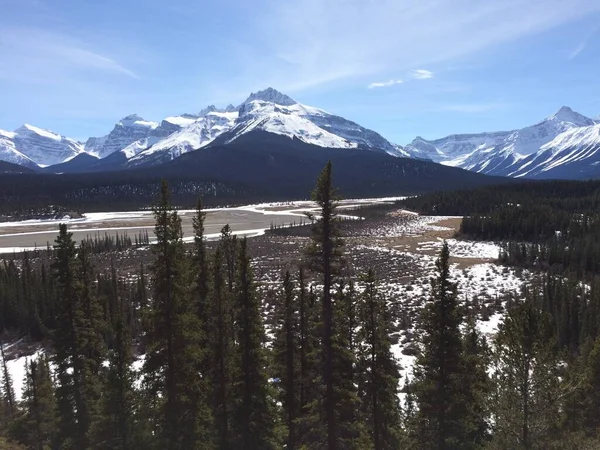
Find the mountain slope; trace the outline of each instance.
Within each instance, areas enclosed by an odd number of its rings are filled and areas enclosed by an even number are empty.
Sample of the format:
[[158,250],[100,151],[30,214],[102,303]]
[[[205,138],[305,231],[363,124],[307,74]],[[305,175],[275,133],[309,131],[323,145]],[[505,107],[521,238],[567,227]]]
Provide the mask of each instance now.
[[508,174],[514,177],[541,178],[584,179],[600,177],[600,123],[585,127],[575,128],[562,133],[550,142],[542,146],[539,151],[522,160],[512,167],[513,171]]
[[25,124],[17,129],[13,132],[9,132],[0,130],[0,159],[11,162],[23,165],[27,167],[39,166],[43,167],[57,164],[74,157],[84,151],[82,144],[72,139],[67,138],[51,131],[39,128],[31,125]]
[[28,205],[41,207],[51,204],[84,211],[128,210],[147,206],[157,197],[161,180],[167,179],[173,191],[173,199],[179,205],[192,207],[200,194],[207,204],[217,205],[307,198],[319,173],[328,160],[332,160],[334,183],[344,197],[364,197],[410,195],[434,190],[464,188],[494,184],[516,182],[512,179],[491,177],[426,161],[394,157],[382,152],[366,151],[362,149],[331,149],[308,144],[300,140],[255,129],[229,144],[208,146],[201,151],[187,153],[165,164],[112,172],[59,174],[8,175],[0,178],[0,203],[9,209]]
[[[406,147],[413,154],[419,153],[435,161],[446,165],[486,174],[502,176],[517,176],[536,177],[549,170],[538,167],[543,161],[548,160],[549,154],[543,157],[538,154],[557,146],[564,147],[564,141],[569,141],[569,134],[594,125],[595,121],[580,114],[567,107],[561,107],[555,114],[534,125],[518,130],[503,132],[462,135],[453,135],[445,138],[429,141],[419,137]],[[555,161],[567,162],[568,158],[564,159],[556,158]],[[556,148],[549,153],[556,153]]]
[[33,169],[38,168],[37,164],[24,154],[17,150],[14,139],[16,133],[8,132],[0,130],[0,161],[19,165],[26,168]]
[[182,129],[161,140],[142,140],[135,142],[123,150],[129,160],[127,167],[159,164],[189,152],[211,145],[221,145],[231,143],[248,133],[257,130],[284,136],[324,148],[338,148],[342,149],[357,148],[385,152],[395,156],[409,157],[411,153],[386,140],[380,135],[353,122],[320,109],[300,104],[288,96],[273,89],[269,88],[250,95],[237,109],[230,106],[221,110],[211,106],[201,111],[198,118],[190,123],[180,122]]

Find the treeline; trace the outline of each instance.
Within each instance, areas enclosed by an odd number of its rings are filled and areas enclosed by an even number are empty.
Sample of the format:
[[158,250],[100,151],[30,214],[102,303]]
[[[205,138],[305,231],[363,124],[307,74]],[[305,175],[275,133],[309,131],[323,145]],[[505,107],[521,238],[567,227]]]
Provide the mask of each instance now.
[[463,216],[476,214],[483,215],[505,206],[519,205],[525,208],[529,208],[543,205],[555,211],[563,211],[569,213],[578,213],[592,212],[600,210],[600,180],[580,181],[554,180],[556,181],[531,181],[484,187],[466,190],[445,190],[406,199],[400,202],[406,208],[426,214]]
[[[552,315],[543,312],[541,292],[533,285],[511,304],[504,323],[492,343],[478,332],[471,306],[458,302],[461,296],[450,277],[448,246],[444,245],[436,265],[430,298],[423,298],[424,307],[417,329],[419,349],[413,375],[401,381],[391,335],[398,318],[389,306],[392,300],[380,294],[375,272],[369,270],[357,281],[345,277],[344,245],[329,163],[320,175],[313,195],[321,211],[312,218],[310,241],[297,271],[283,273],[271,322],[263,322],[266,295],[255,283],[246,240],[238,240],[226,225],[214,251],[208,252],[204,236],[204,213],[199,202],[194,220],[195,241],[191,249],[183,245],[180,217],[172,205],[167,184],[162,185],[159,201],[154,208],[156,243],[152,245],[153,262],[133,279],[122,279],[115,269],[96,275],[87,245],[76,246],[65,225],[60,226],[50,266],[36,270],[15,262],[3,283],[23,284],[27,275],[48,304],[31,295],[34,303],[27,311],[48,307],[52,311],[13,320],[32,320],[52,345],[47,355],[28,362],[21,402],[17,401],[5,356],[2,350],[0,432],[13,448],[44,449],[326,449],[330,450],[455,449],[563,449],[594,448],[599,445],[600,417],[600,339],[587,339],[577,357],[566,359],[558,342]],[[20,302],[13,296],[2,310],[19,317]]]

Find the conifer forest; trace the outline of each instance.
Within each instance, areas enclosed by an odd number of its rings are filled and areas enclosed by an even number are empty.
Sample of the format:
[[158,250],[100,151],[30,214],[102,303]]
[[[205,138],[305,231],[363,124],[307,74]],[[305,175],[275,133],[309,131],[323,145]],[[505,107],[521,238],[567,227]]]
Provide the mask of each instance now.
[[[137,235],[97,236],[76,243],[67,224],[60,225],[53,245],[40,250],[0,255],[0,449],[63,450],[401,450],[589,450],[600,449],[600,182],[544,181],[433,193],[354,211],[362,220],[348,220],[335,187],[335,167],[329,162],[318,176],[311,197],[317,207],[300,226],[270,229],[260,239],[240,237],[226,224],[216,240],[206,239],[204,203],[198,199],[193,220],[193,241],[183,239],[182,220],[168,183],[163,181],[153,202],[154,233]],[[370,249],[360,241],[364,227],[419,219],[414,213],[460,220],[456,232],[433,246],[432,262],[418,283],[396,270],[404,257],[394,248],[357,263]],[[499,277],[524,273],[518,286],[484,300],[456,280],[456,267],[468,267],[454,256],[457,240],[475,245],[492,241],[499,247],[486,267],[502,267]],[[265,255],[259,244],[278,239],[284,248],[294,236],[298,251]],[[23,359],[25,370],[15,380],[14,359]],[[493,316],[499,320],[492,334],[481,329]],[[402,283],[402,290],[389,289],[390,282]],[[402,356],[394,350],[402,343]],[[264,276],[274,266],[274,276]]]

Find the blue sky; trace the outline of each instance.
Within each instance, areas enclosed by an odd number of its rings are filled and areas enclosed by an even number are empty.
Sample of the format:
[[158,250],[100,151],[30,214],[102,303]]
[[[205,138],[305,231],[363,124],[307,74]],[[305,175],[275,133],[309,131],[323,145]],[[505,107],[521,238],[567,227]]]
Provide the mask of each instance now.
[[432,139],[454,133],[512,129],[535,123],[565,104],[588,116],[600,116],[600,0],[235,0],[0,0],[0,128],[11,130],[26,122],[80,139],[108,133],[118,119],[134,112],[153,120],[184,112],[196,112],[208,105],[239,104],[250,92],[271,86],[302,102],[336,113],[377,131],[390,140],[404,145],[418,135]]

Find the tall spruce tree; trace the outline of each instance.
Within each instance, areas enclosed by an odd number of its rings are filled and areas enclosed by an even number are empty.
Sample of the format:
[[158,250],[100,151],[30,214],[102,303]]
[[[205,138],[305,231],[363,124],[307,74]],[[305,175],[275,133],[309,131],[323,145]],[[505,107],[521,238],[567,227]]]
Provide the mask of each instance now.
[[299,371],[300,367],[300,357],[299,352],[303,349],[301,340],[298,335],[299,328],[294,286],[290,272],[286,270],[283,280],[283,298],[277,304],[275,313],[276,321],[275,339],[273,344],[274,358],[274,375],[279,381],[278,383],[284,423],[287,429],[287,433],[285,441],[286,449],[294,450],[298,448],[297,427],[297,422],[300,416],[300,388],[302,381]]
[[560,397],[558,372],[559,364],[548,316],[540,312],[534,304],[535,293],[529,293],[526,301],[510,310],[495,339],[493,349],[493,394],[492,413],[494,442],[495,447],[517,449],[547,449],[559,417]]
[[268,380],[266,351],[263,345],[266,340],[261,313],[262,306],[254,284],[248,251],[246,237],[240,242],[237,267],[236,296],[236,306],[237,360],[239,369],[235,371],[238,376],[234,383],[235,388],[236,406],[233,416],[233,427],[237,442],[234,448],[241,448],[251,450],[274,450],[282,447],[277,441],[276,427],[277,423],[274,407],[274,394]]
[[224,450],[234,449],[231,433],[232,392],[234,341],[233,337],[234,329],[231,319],[232,313],[231,297],[227,287],[222,248],[219,244],[214,253],[211,264],[211,287],[209,296],[210,302],[209,316],[211,319],[208,327],[209,333],[209,348],[211,395],[212,414],[214,421],[216,448]]
[[85,430],[87,445],[93,446],[95,439],[93,427],[99,419],[99,413],[102,384],[101,376],[103,373],[102,366],[106,356],[106,347],[104,341],[104,333],[105,327],[102,308],[95,291],[95,280],[93,268],[90,259],[88,245],[82,242],[77,252],[78,266],[78,298],[75,317],[77,324],[77,354],[73,355],[75,362],[74,366],[80,369],[73,374],[78,376],[79,380],[76,384],[81,385],[82,408],[76,410],[77,426]]
[[359,321],[361,325],[358,339],[360,344],[359,359],[359,364],[361,375],[361,417],[367,427],[370,443],[374,450],[401,448],[402,444],[401,413],[398,396],[399,380],[400,376],[398,365],[391,351],[391,345],[392,319],[386,299],[378,293],[374,271],[370,269],[364,278],[364,290],[362,294],[359,309]]
[[476,327],[475,319],[472,315],[467,322],[466,328],[463,338],[463,348],[461,384],[463,391],[463,405],[464,409],[463,422],[461,428],[464,433],[461,439],[461,449],[472,450],[483,448],[489,440],[490,436],[489,423],[489,405],[491,386],[487,371],[489,366],[489,349],[485,339]]
[[[313,223],[311,229],[311,242],[306,251],[308,267],[318,275],[322,288],[320,300],[321,306],[321,330],[318,336],[321,342],[321,378],[317,381],[323,391],[321,401],[312,402],[312,414],[304,420],[312,421],[312,428],[303,438],[303,444],[326,448],[332,450],[343,448],[352,448],[354,430],[348,417],[346,400],[352,396],[352,387],[345,382],[351,374],[346,372],[351,369],[347,363],[350,355],[346,354],[348,348],[343,348],[343,334],[335,322],[336,308],[333,298],[333,291],[336,280],[340,273],[342,262],[342,251],[343,243],[336,211],[338,197],[335,192],[332,182],[332,164],[328,162],[318,177],[312,197],[319,207],[318,215],[308,215]],[[340,306],[339,312],[344,309]]]
[[56,426],[58,418],[54,393],[54,387],[52,382],[48,358],[42,355],[37,360],[33,360],[27,363],[22,402],[23,413],[13,428],[13,437],[28,448],[38,450],[43,450],[56,447]]
[[13,381],[10,372],[8,368],[6,356],[4,350],[4,344],[0,342],[0,354],[2,365],[2,383],[0,391],[2,400],[2,406],[5,410],[5,415],[10,421],[16,413],[16,407],[17,409],[15,394],[13,386]]
[[161,186],[161,196],[153,210],[156,222],[155,231],[157,242],[153,247],[154,261],[151,270],[153,293],[150,326],[146,334],[148,344],[144,368],[144,384],[155,395],[161,395],[157,437],[155,443],[157,447],[176,450],[211,448],[211,430],[207,428],[208,418],[204,416],[200,378],[197,373],[201,356],[199,350],[198,320],[190,287],[192,283],[192,272],[184,251],[182,236],[181,219],[171,205],[168,184],[164,181]]
[[450,280],[449,265],[449,250],[445,242],[436,264],[437,275],[432,282],[432,300],[426,305],[422,315],[422,350],[416,361],[414,372],[414,390],[418,413],[415,421],[416,429],[415,435],[419,449],[428,450],[437,449],[442,450],[459,448],[464,434],[464,400],[461,393],[462,345],[460,327],[462,320],[458,306],[456,285]]
[[57,308],[56,328],[53,337],[55,372],[57,382],[56,393],[59,416],[58,434],[57,438],[62,448],[68,449],[75,448],[87,448],[88,428],[89,424],[79,422],[80,417],[86,417],[88,411],[87,402],[82,384],[83,368],[80,349],[79,326],[81,325],[82,313],[79,300],[79,265],[75,243],[72,238],[72,233],[68,232],[66,224],[59,224],[59,233],[54,246],[54,261],[52,265],[53,276],[56,284]]
[[109,364],[103,386],[103,393],[101,405],[101,418],[98,424],[98,448],[121,450],[136,448],[136,437],[135,416],[137,409],[136,394],[134,386],[135,375],[132,367],[133,361],[131,329],[127,322],[127,311],[122,292],[118,291],[114,294],[118,296],[115,302],[117,306],[114,329],[115,334],[113,347],[108,353]]

